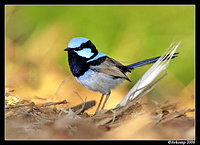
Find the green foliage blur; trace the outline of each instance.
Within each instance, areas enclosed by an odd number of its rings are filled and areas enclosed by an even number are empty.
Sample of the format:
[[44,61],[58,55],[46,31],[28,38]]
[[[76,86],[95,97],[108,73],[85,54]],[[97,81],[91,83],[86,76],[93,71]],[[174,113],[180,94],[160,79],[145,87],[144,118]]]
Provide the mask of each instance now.
[[[69,41],[74,37],[85,37],[91,40],[96,46],[99,51],[125,64],[128,64],[149,58],[158,56],[163,54],[172,41],[181,41],[181,44],[177,50],[179,57],[171,61],[167,69],[168,75],[151,93],[160,95],[161,89],[165,93],[178,93],[194,80],[194,64],[195,42],[195,6],[191,5],[5,5],[5,15],[6,73],[6,84],[15,87],[24,83],[29,87],[36,90],[43,85],[50,85],[48,84],[43,84],[43,79],[50,72],[56,72],[60,82],[66,78],[70,74],[67,58],[67,53],[63,51],[67,46]],[[124,83],[127,91],[134,85],[150,66],[144,66],[133,71],[128,75],[133,83]],[[60,85],[55,83],[55,86]]]

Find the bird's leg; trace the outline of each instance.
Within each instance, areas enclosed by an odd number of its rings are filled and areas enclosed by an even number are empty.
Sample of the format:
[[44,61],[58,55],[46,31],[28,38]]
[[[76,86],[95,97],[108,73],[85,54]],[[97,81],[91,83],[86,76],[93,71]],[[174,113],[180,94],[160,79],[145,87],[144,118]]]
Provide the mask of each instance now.
[[95,112],[95,114],[97,114],[99,110],[102,100],[103,100],[104,94],[102,94],[102,95],[99,102],[98,106]]
[[110,95],[110,92],[107,96],[106,94],[106,98],[102,107],[101,110],[103,109]]

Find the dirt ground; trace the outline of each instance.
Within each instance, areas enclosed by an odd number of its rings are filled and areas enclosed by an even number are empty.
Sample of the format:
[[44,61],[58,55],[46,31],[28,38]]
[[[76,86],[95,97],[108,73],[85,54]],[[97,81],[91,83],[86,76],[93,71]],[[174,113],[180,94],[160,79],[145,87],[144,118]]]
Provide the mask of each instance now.
[[195,140],[195,129],[194,108],[179,108],[179,102],[167,102],[160,104],[156,101],[153,102],[157,107],[157,109],[150,111],[146,109],[147,104],[139,102],[133,103],[131,102],[127,105],[118,109],[102,110],[97,115],[89,114],[87,113],[87,109],[92,107],[95,105],[95,101],[87,101],[70,108],[66,99],[64,100],[55,102],[37,97],[33,100],[27,100],[23,99],[21,100],[9,90],[6,94],[5,105],[5,140],[28,139],[99,139],[129,139],[133,140],[135,139],[146,140],[178,139]]

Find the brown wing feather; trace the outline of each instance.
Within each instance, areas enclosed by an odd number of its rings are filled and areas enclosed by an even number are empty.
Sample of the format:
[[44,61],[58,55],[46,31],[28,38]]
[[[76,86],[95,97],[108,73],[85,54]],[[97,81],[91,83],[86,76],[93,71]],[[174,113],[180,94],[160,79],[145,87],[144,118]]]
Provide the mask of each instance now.
[[124,71],[123,73],[122,67],[125,65],[123,65],[119,62],[111,58],[107,57],[105,61],[103,62],[98,66],[90,66],[90,68],[96,71],[106,74],[121,78],[123,78],[131,82],[129,78],[126,75]]

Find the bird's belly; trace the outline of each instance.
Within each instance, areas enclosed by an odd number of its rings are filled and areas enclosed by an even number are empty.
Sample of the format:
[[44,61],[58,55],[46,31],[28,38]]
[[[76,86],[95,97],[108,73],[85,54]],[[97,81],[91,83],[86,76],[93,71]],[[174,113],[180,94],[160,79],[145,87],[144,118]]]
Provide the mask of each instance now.
[[114,78],[114,77],[103,73],[97,72],[94,71],[89,69],[89,70],[85,72],[82,76],[76,77],[75,77],[78,82],[85,87],[93,91],[97,91],[101,93],[102,94],[109,94],[111,89],[114,89],[119,85],[124,82],[124,79],[118,78]]

